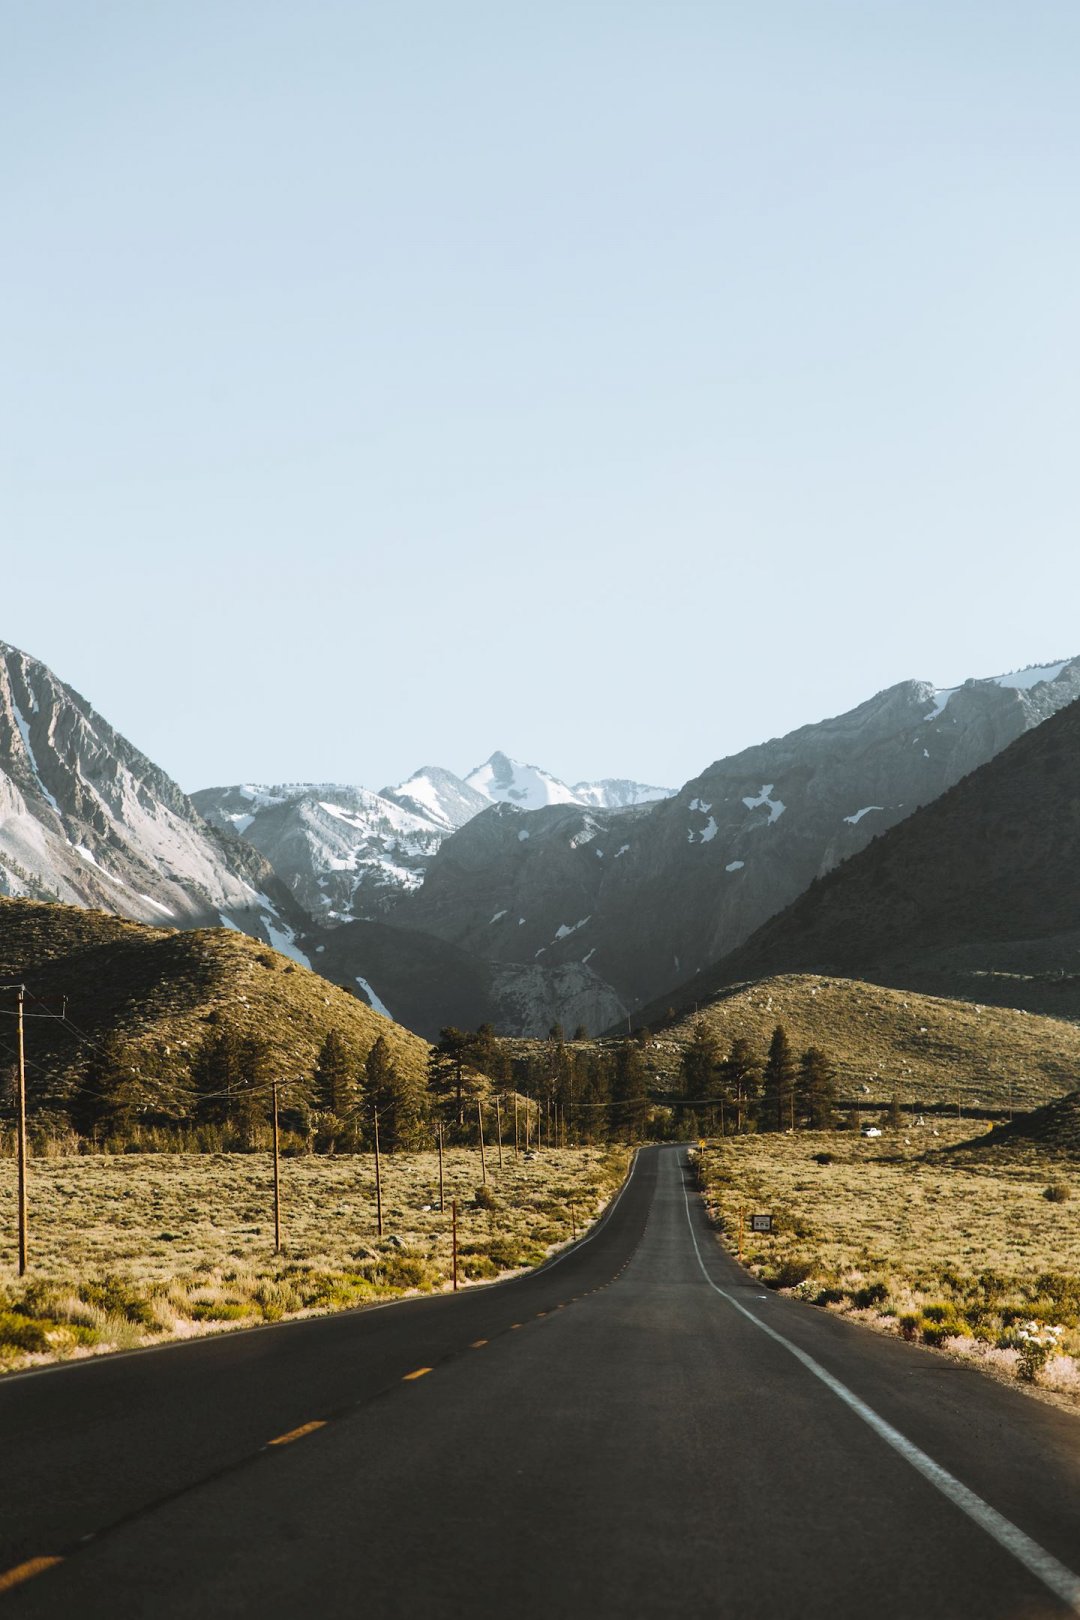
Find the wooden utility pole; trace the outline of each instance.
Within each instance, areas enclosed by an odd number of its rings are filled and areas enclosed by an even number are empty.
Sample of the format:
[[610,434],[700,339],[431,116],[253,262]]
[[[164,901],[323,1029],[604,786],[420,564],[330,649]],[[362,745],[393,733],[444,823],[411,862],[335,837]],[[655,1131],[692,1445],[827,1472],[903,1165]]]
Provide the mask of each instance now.
[[482,1112],[482,1105],[478,1099],[477,1104],[479,1143],[482,1173],[482,1184],[486,1186],[487,1179],[486,1174],[486,1162],[484,1138]]
[[499,1167],[501,1171],[503,1167],[503,1149],[501,1123],[501,1099],[497,1094],[496,1099],[496,1118]]
[[453,1290],[458,1291],[457,1235],[457,1202],[455,1198],[452,1202],[452,1266]]
[[27,1148],[24,1019],[25,987],[21,984],[17,988],[17,1043],[18,1059],[17,1084],[18,1222],[18,1272],[20,1277],[24,1276],[27,1268]]
[[519,1119],[518,1096],[515,1090],[514,1097],[514,1145],[515,1157],[517,1157],[519,1152],[520,1139],[519,1132]]
[[383,1234],[383,1226],[381,1188],[381,1173],[378,1116],[378,1110],[373,1110],[376,1185],[377,1221],[377,1232],[380,1239]]
[[443,1128],[441,1122],[437,1126],[437,1140],[439,1171],[439,1191],[440,1213],[443,1213],[445,1208],[444,1195],[443,1139]]
[[276,1078],[272,1081],[273,1166],[275,1254],[280,1253],[281,1247],[281,1212],[280,1189],[278,1087],[278,1082]]
[[570,1201],[570,1209],[572,1225],[572,1238],[576,1243],[576,1219],[575,1208],[573,1198]]

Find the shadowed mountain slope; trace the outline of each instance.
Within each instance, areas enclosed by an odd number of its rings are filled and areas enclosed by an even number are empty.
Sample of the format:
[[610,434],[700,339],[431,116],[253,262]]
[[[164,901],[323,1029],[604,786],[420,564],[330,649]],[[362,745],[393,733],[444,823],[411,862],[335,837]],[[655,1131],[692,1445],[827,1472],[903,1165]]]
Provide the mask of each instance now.
[[727,984],[783,973],[810,972],[839,975],[1067,1015],[1080,1015],[1080,703],[1074,703],[1013,743],[1007,750],[817,883],[736,950],[643,1012],[643,1019],[662,1017],[667,1003],[681,1011]]
[[504,962],[586,963],[614,988],[626,1005],[637,1008],[709,967],[807,888],[972,771],[1080,696],[1080,661],[1072,660],[942,691],[916,681],[901,683],[847,712],[716,762],[672,797],[616,811],[562,803],[528,811],[509,801],[485,810],[441,845],[420,888],[399,898],[387,920],[430,933],[482,956]]
[[[362,1056],[382,1034],[403,1072],[421,1077],[426,1069],[427,1044],[348,993],[248,936],[229,930],[161,931],[97,911],[22,900],[0,900],[0,982],[25,982],[29,993],[28,1013],[55,1012],[65,998],[67,1021],[43,1015],[27,1022],[28,1089],[32,1100],[62,1101],[90,1055],[107,1035],[115,1035],[136,1047],[159,1076],[185,1079],[188,1055],[216,1026],[225,1025],[269,1042],[284,1080],[310,1068],[325,1036],[334,1029]],[[15,1057],[15,1025],[11,1015],[0,1019],[0,1061],[6,1068]],[[7,1015],[15,1006],[9,994],[0,1001]]]

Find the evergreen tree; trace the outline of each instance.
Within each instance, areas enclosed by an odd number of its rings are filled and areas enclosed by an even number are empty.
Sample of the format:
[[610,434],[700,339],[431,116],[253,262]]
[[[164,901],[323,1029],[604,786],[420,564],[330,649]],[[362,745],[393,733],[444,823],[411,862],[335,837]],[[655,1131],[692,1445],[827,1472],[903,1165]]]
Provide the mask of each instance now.
[[705,1021],[699,1019],[694,1025],[691,1040],[683,1050],[681,1062],[683,1100],[693,1108],[697,1118],[704,1119],[705,1127],[710,1133],[715,1131],[717,1107],[723,1108],[723,1090],[719,1075],[719,1050],[714,1036]]
[[484,1074],[497,1084],[505,1083],[509,1076],[510,1064],[504,1048],[490,1023],[480,1025],[468,1043],[467,1057],[470,1065]]
[[273,1069],[270,1047],[260,1037],[240,1034],[228,1025],[212,1033],[194,1053],[191,1063],[192,1080],[195,1093],[195,1117],[201,1123],[217,1124],[233,1129],[245,1147],[253,1146],[258,1130],[266,1124],[270,1110],[270,1092]]
[[437,1103],[446,1111],[453,1110],[459,1127],[465,1124],[465,1092],[476,1089],[471,1062],[475,1047],[475,1037],[468,1032],[449,1026],[440,1031],[439,1041],[431,1050],[428,1068],[428,1088]]
[[122,1134],[140,1120],[152,1105],[152,1091],[141,1071],[138,1051],[116,1036],[110,1034],[91,1052],[69,1106],[69,1115],[75,1129],[82,1135],[106,1138]]
[[316,1108],[343,1122],[349,1121],[353,1117],[358,1099],[355,1073],[356,1061],[339,1032],[330,1029],[323,1042],[315,1064],[313,1093]]
[[640,1045],[632,1040],[620,1041],[616,1054],[611,1115],[613,1131],[624,1134],[628,1143],[640,1139],[644,1132],[647,1109],[647,1072]]
[[394,1063],[390,1049],[384,1037],[380,1036],[371,1047],[364,1064],[364,1112],[367,1120],[378,1112],[380,1146],[388,1151],[415,1146],[420,1136],[423,1107],[423,1091],[419,1083],[401,1074]]
[[724,1066],[724,1090],[735,1117],[735,1130],[740,1133],[752,1127],[756,1119],[761,1081],[760,1065],[748,1040],[738,1036],[733,1042],[729,1056]]
[[579,1107],[577,1111],[577,1122],[580,1138],[590,1142],[603,1141],[607,1136],[613,1086],[613,1063],[607,1051],[599,1049],[587,1055],[580,1078]]
[[830,1129],[835,1127],[836,1076],[832,1062],[822,1050],[812,1046],[803,1055],[800,1062],[797,1085],[797,1102],[800,1121],[813,1129]]
[[774,1030],[764,1070],[759,1116],[761,1129],[782,1131],[794,1125],[794,1099],[795,1065],[789,1040],[783,1025],[777,1025]]
[[233,1100],[238,1094],[244,1080],[244,1043],[240,1034],[228,1025],[210,1033],[191,1056],[191,1074],[195,1097],[194,1108],[196,1122],[203,1124],[223,1125],[230,1121]]

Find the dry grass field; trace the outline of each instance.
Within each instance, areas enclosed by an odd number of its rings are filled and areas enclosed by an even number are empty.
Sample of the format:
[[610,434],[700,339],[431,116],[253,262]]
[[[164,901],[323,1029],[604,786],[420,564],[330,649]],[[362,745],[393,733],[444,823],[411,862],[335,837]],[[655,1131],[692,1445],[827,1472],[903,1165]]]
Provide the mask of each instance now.
[[[736,1251],[742,1224],[744,1261],[765,1283],[853,1315],[880,1329],[977,1359],[988,1369],[1080,1399],[1080,1164],[1075,1156],[1045,1148],[1014,1153],[1002,1148],[948,1151],[953,1144],[971,1138],[972,1122],[936,1122],[868,1139],[849,1131],[734,1137],[709,1147],[697,1160],[711,1215],[729,1247]],[[748,1216],[754,1212],[771,1212],[777,1228],[772,1235],[750,1234]]]
[[596,1218],[626,1173],[626,1151],[576,1148],[545,1151],[531,1159],[489,1152],[486,1191],[476,1150],[452,1149],[444,1156],[445,1214],[439,1211],[438,1156],[434,1153],[384,1155],[382,1162],[383,1239],[377,1236],[374,1156],[292,1157],[282,1161],[283,1254],[273,1254],[272,1164],[268,1154],[60,1156],[31,1161],[30,1274],[16,1277],[16,1166],[0,1160],[0,1369],[349,1306],[414,1291],[447,1289],[451,1275],[451,1200],[458,1201],[459,1281],[482,1281],[537,1264]]

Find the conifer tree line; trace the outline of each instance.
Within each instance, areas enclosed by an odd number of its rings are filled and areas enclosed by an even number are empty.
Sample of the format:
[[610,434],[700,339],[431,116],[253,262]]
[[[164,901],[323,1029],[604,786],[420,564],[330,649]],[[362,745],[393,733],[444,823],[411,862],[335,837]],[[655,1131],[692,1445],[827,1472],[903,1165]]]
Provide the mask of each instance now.
[[833,1128],[836,1123],[836,1070],[827,1053],[812,1046],[796,1057],[783,1024],[775,1027],[766,1054],[758,1054],[744,1037],[735,1037],[726,1056],[705,1020],[698,1020],[682,1056],[683,1104],[697,1126],[708,1134],[740,1134],[749,1131],[777,1131]]
[[827,1128],[835,1124],[836,1072],[827,1054],[813,1047],[796,1057],[784,1028],[778,1025],[764,1054],[740,1036],[724,1054],[705,1020],[699,1020],[682,1055],[680,1088],[674,1094],[649,1071],[647,1030],[619,1040],[589,1041],[581,1028],[569,1042],[557,1024],[544,1041],[506,1042],[487,1024],[472,1032],[447,1026],[431,1048],[425,1078],[400,1071],[383,1036],[363,1053],[332,1029],[306,1072],[287,1073],[270,1042],[222,1023],[209,1031],[178,1078],[176,1055],[106,1036],[91,1049],[62,1121],[89,1141],[120,1146],[155,1140],[149,1145],[244,1151],[265,1145],[271,1114],[272,1082],[278,1081],[279,1125],[291,1151],[334,1153],[370,1150],[377,1115],[380,1145],[386,1151],[430,1147],[437,1131],[447,1145],[475,1143],[482,1125],[490,1142],[498,1130],[525,1145],[568,1146],[800,1128]]

